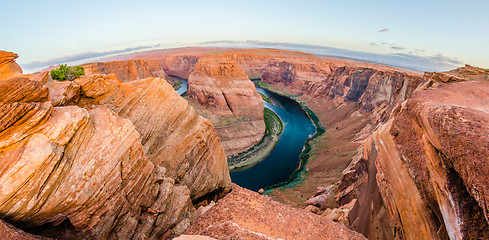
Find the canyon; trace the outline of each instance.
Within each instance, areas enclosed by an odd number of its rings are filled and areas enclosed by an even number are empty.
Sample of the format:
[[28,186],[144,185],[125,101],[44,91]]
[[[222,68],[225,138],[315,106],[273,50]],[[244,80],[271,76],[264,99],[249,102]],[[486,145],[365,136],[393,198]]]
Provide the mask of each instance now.
[[[486,179],[485,164],[476,159],[484,159],[489,149],[484,143],[486,102],[487,91],[484,87],[489,75],[487,70],[468,66],[443,73],[428,73],[422,74],[374,64],[312,56],[307,54],[277,50],[226,50],[211,52],[186,49],[184,54],[178,56],[167,53],[160,55],[167,63],[166,67],[176,75],[187,77],[200,57],[211,55],[235,60],[251,79],[260,78],[265,87],[293,98],[310,108],[327,128],[324,135],[314,139],[312,156],[307,164],[307,175],[302,183],[284,190],[276,190],[269,194],[273,199],[298,207],[303,207],[342,223],[372,239],[420,239],[469,239],[485,236],[487,232],[486,202],[484,195],[486,184],[477,179]],[[435,135],[433,123],[439,130]],[[458,140],[447,138],[457,136]]]
[[[0,183],[0,217],[9,223],[0,222],[0,232],[19,239],[39,238],[16,228],[48,237],[61,232],[70,238],[86,234],[98,238],[169,238],[184,234],[190,239],[202,235],[220,240],[232,235],[239,239],[364,239],[461,239],[484,239],[489,237],[488,187],[489,127],[489,70],[468,66],[445,72],[418,73],[396,68],[351,60],[317,56],[299,52],[271,49],[183,48],[145,52],[116,57],[104,62],[84,64],[87,75],[70,82],[54,82],[47,73],[25,75],[15,62],[16,54],[0,51],[0,106],[2,116],[0,120]],[[250,79],[257,80],[262,88],[293,99],[303,106],[317,125],[317,134],[306,143],[310,149],[301,171],[283,188],[273,189],[265,196],[231,184],[226,158],[244,151],[259,142],[264,133],[263,101]],[[171,76],[188,79],[188,95],[183,99],[171,88],[175,81]]]
[[[3,219],[36,233],[47,236],[61,235],[68,239],[88,237],[92,238],[149,239],[166,238],[178,235],[191,223],[195,209],[194,204],[214,200],[230,191],[231,185],[226,158],[220,142],[209,121],[199,116],[173,89],[165,80],[153,78],[122,83],[115,76],[89,75],[70,82],[62,82],[63,86],[48,88],[58,84],[49,78],[45,84],[25,77],[10,78],[1,82],[1,167],[0,213]],[[67,98],[62,101],[51,102],[50,93]]]
[[[198,115],[185,99],[179,96],[165,79],[159,78],[136,79],[124,82],[113,73],[105,74],[96,73],[84,76],[69,82],[59,82],[51,79],[48,72],[33,74],[24,74],[15,62],[16,54],[2,52],[8,59],[1,62],[0,69],[15,69],[0,81],[1,101],[0,156],[2,160],[0,175],[1,188],[0,195],[0,234],[11,239],[40,239],[53,237],[62,239],[107,238],[130,239],[164,239],[177,237],[199,220],[203,206],[212,206],[214,202],[226,195],[233,200],[227,205],[239,200],[244,202],[252,192],[244,189],[229,193],[232,188],[225,154],[220,141],[210,121]],[[364,237],[319,216],[309,216],[327,223],[322,229],[334,228],[341,229],[341,233],[330,233],[347,239],[350,235],[360,240]],[[311,214],[302,210],[283,205],[281,210],[291,212],[292,216],[284,224],[295,221],[300,214]],[[303,222],[292,237],[299,240],[304,233],[296,232],[305,224],[314,222]],[[270,200],[260,204],[265,208],[278,204]],[[257,105],[264,107],[260,97]],[[261,238],[267,233],[257,233]]]

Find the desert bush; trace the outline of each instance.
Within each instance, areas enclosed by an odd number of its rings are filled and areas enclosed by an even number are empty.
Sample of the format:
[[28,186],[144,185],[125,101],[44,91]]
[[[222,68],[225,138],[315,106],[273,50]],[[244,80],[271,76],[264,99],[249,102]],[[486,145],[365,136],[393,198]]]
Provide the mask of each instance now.
[[71,81],[81,76],[85,75],[85,72],[83,67],[79,66],[74,66],[72,67],[65,64],[62,64],[57,68],[50,71],[51,77],[56,80],[62,81],[67,80]]

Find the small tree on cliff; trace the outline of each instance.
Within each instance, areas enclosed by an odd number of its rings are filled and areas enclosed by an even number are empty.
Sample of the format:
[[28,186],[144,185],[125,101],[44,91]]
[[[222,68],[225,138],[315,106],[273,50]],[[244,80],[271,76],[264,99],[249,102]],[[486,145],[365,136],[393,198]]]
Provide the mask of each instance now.
[[67,80],[71,81],[81,76],[85,75],[85,72],[83,67],[79,66],[75,66],[73,67],[65,65],[67,64],[62,64],[57,68],[50,71],[51,77],[56,80],[62,81]]

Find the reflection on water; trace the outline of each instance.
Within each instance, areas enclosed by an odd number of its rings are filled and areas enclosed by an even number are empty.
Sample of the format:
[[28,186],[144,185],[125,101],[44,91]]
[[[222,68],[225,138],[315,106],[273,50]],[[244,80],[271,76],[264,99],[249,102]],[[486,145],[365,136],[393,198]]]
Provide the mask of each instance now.
[[187,80],[174,76],[171,77],[181,81],[181,87],[177,90],[175,91],[180,95],[182,95],[186,93],[187,91]]
[[265,107],[269,108],[275,112],[282,120],[284,125],[284,129],[275,148],[267,158],[251,168],[239,171],[234,171],[230,173],[233,182],[243,187],[256,191],[262,188],[275,184],[288,181],[293,172],[299,167],[300,160],[299,156],[303,149],[306,140],[315,133],[316,129],[314,125],[307,115],[303,110],[298,103],[286,97],[281,96],[263,89],[257,88],[259,92],[269,97],[273,102],[273,104],[265,102]]

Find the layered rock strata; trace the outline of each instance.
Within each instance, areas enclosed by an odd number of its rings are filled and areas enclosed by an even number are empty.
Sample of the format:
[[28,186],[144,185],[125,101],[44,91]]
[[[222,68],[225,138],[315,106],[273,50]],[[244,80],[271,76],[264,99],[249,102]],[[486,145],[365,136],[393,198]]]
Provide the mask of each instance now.
[[98,62],[81,65],[84,67],[86,75],[99,74],[115,74],[117,78],[125,82],[141,79],[150,78],[158,78],[168,79],[162,65],[159,61],[149,60],[136,59],[134,60],[112,61],[108,62]]
[[200,114],[208,116],[212,120],[227,156],[232,155],[245,151],[256,144],[262,139],[265,131],[265,125],[263,116],[264,104],[262,99],[256,90],[254,85],[249,79],[243,70],[232,60],[217,58],[200,58],[191,74],[188,78],[188,87],[187,96],[206,108]]
[[[489,185],[485,178],[489,173],[484,159],[488,159],[489,149],[487,142],[489,118],[489,81],[471,81],[471,79],[489,79],[486,70],[466,66],[446,73],[425,73],[425,83],[417,89],[414,97],[403,103],[386,124],[377,129],[365,142],[361,158],[353,162],[345,172],[337,197],[338,203],[343,204],[352,199],[358,199],[349,214],[351,227],[370,237],[381,236],[385,239],[396,237],[402,239],[483,239],[489,237],[489,232],[486,189]],[[366,205],[374,208],[365,209]],[[375,226],[382,226],[380,231]]]
[[[193,208],[186,186],[174,186],[174,180],[163,175],[163,169],[156,167],[144,156],[139,134],[129,120],[121,118],[107,108],[99,107],[89,110],[74,106],[59,107],[53,108],[51,102],[34,102],[21,100],[1,105],[2,111],[1,154],[2,163],[1,168],[0,211],[2,218],[28,228],[48,224],[58,225],[66,220],[81,233],[97,238],[119,237],[128,239],[145,237],[158,238],[171,229],[173,223],[161,220],[178,217],[177,223],[190,216]],[[145,209],[154,209],[148,220],[162,219],[155,225],[149,221],[140,222],[139,218],[144,217]],[[169,216],[165,210],[174,209],[173,216]],[[162,195],[164,201],[157,201],[158,194]],[[14,87],[15,81],[4,80]],[[22,93],[32,97],[32,91]],[[149,234],[154,230],[154,235]]]
[[14,53],[0,50],[0,80],[8,79],[22,74],[22,70],[20,66],[15,62],[15,59],[18,58],[18,55]]
[[[29,79],[21,77],[0,81],[0,208],[0,217],[16,226],[42,235],[68,239],[86,238],[105,239],[109,238],[126,239],[158,239],[178,236],[193,222],[194,204],[208,199],[214,200],[229,191],[231,185],[224,152],[210,122],[197,115],[193,109],[177,94],[167,82],[159,78],[124,83],[113,76],[98,75],[86,76],[71,82],[53,82],[43,74]],[[8,236],[18,237],[18,230],[2,226]]]
[[80,78],[74,81],[82,88],[83,96],[78,105],[89,108],[93,105],[102,105],[108,107],[124,118],[131,120],[140,134],[145,155],[156,165],[163,166],[167,169],[167,175],[173,178],[178,182],[183,183],[190,188],[192,198],[195,202],[209,194],[225,192],[230,190],[230,179],[225,155],[218,138],[209,120],[200,117],[190,105],[174,91],[170,84],[161,78],[147,79],[121,83],[115,79],[101,75],[93,75]]

